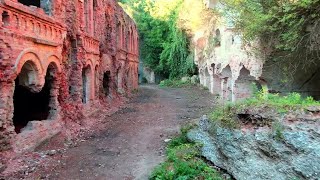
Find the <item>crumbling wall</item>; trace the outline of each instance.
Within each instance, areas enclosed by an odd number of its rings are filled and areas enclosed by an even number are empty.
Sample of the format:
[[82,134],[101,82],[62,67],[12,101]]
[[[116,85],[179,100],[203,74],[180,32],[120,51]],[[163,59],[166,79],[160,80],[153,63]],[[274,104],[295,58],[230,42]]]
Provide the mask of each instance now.
[[[212,25],[206,30],[198,32],[194,37],[195,51],[195,61],[199,70],[200,83],[204,86],[208,88],[210,92],[220,97],[221,99],[229,101],[234,101],[246,98],[251,96],[253,92],[251,87],[255,80],[259,80],[262,73],[263,61],[263,55],[258,55],[252,52],[253,47],[247,47],[243,44],[239,35],[234,32],[233,27],[228,26],[223,22],[217,23],[214,17],[210,23]],[[244,71],[246,75],[243,75]]]
[[[138,35],[136,25],[117,3],[115,0],[73,0],[69,1],[55,0],[40,0],[40,7],[30,6],[21,1],[15,0],[5,0],[0,2],[0,12],[3,16],[0,20],[0,145],[0,151],[12,149],[19,152],[33,149],[43,140],[59,132],[67,122],[76,122],[103,106],[109,107],[123,95],[129,95],[132,90],[138,88]],[[47,81],[46,76],[49,71],[49,67],[55,69],[52,75],[50,69],[50,77],[54,78],[54,83],[50,84],[50,111],[55,112],[46,119],[37,119],[30,121],[19,133],[13,122],[15,116],[14,105],[15,107],[14,94],[17,86],[24,86],[32,93],[38,93],[44,90],[44,86]],[[111,74],[108,80],[109,93],[105,93],[105,73]],[[30,106],[34,106],[34,102],[30,102]]]
[[[217,18],[213,17],[207,28],[196,33],[193,40],[195,47],[195,62],[199,68],[200,83],[208,88],[210,92],[219,96],[224,100],[234,101],[252,96],[255,84],[259,87],[262,85],[271,92],[282,93],[298,92],[304,96],[311,96],[316,99],[320,99],[320,93],[319,89],[320,81],[320,75],[319,70],[320,66],[317,62],[319,58],[318,54],[310,58],[306,61],[297,57],[286,59],[285,57],[276,61],[271,60],[265,61],[270,54],[270,48],[264,42],[254,41],[249,44],[242,42],[242,36],[236,33],[231,21],[224,17]],[[312,41],[307,47],[316,53],[318,45],[315,36]],[[221,75],[224,71],[228,71],[229,66],[232,72],[229,78]],[[207,1],[208,7],[216,5],[216,2]],[[318,26],[314,25],[313,27],[315,30]],[[311,64],[309,59],[314,59]]]

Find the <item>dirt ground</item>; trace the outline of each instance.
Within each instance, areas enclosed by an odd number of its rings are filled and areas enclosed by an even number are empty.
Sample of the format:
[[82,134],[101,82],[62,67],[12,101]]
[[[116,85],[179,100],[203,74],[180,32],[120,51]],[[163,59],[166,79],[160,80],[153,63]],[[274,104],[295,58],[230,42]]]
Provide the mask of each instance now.
[[138,92],[129,102],[124,108],[111,115],[98,115],[104,118],[103,128],[96,128],[104,130],[95,131],[72,147],[56,151],[52,145],[38,150],[39,152],[46,150],[48,152],[55,151],[48,155],[56,161],[49,161],[38,167],[26,176],[18,178],[35,179],[87,179],[116,180],[147,179],[153,168],[163,161],[165,157],[165,140],[174,137],[179,131],[180,127],[188,122],[198,118],[202,115],[208,113],[214,105],[214,97],[208,92],[195,87],[186,89],[160,88],[157,86],[147,85],[149,86],[141,86]]

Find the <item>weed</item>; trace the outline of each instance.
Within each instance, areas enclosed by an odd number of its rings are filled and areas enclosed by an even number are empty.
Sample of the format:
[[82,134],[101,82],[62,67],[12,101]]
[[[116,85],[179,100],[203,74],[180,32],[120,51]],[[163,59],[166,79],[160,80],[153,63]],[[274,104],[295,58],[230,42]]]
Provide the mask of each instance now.
[[234,129],[239,127],[238,123],[235,117],[234,118],[235,114],[234,111],[234,107],[230,105],[225,105],[227,106],[220,107],[215,110],[210,116],[211,121],[212,120],[219,125],[220,125],[223,127],[231,129]]
[[230,128],[235,128],[239,127],[239,123],[237,121],[235,117],[237,113],[247,109],[262,108],[266,107],[270,109],[275,109],[279,114],[283,114],[288,112],[288,111],[304,109],[310,106],[320,106],[320,101],[315,101],[312,97],[302,98],[300,94],[296,93],[291,93],[286,96],[281,96],[278,94],[270,94],[266,92],[267,91],[263,89],[255,93],[254,97],[246,99],[246,100],[232,104],[227,104],[214,110],[211,114],[210,117],[211,120],[218,123],[223,127]]
[[155,168],[150,177],[151,180],[192,180],[196,179],[217,180],[221,180],[223,179],[220,174],[206,163],[200,158],[200,151],[201,145],[188,141],[187,136],[186,137],[187,131],[193,126],[189,126],[181,129],[181,135],[175,138],[168,144],[167,149],[167,160],[159,166]]
[[273,135],[276,140],[280,141],[284,139],[284,137],[283,133],[284,127],[281,123],[280,121],[275,121],[272,125],[272,129]]

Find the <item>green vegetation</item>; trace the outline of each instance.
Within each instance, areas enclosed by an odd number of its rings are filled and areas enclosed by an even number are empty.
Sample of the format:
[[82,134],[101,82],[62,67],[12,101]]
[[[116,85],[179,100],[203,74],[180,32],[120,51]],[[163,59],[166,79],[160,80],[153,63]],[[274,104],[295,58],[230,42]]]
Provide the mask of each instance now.
[[[280,114],[286,113],[289,111],[299,110],[303,110],[308,107],[313,106],[320,106],[320,101],[315,101],[312,97],[302,98],[300,94],[296,93],[291,93],[286,96],[281,96],[278,94],[269,94],[264,91],[260,91],[255,94],[255,96],[246,100],[234,104],[228,103],[224,106],[218,108],[210,114],[210,119],[224,127],[229,128],[238,128],[239,124],[235,116],[240,112],[246,109],[272,109],[276,110]],[[277,135],[277,129],[276,131]]]
[[234,129],[239,127],[239,124],[236,119],[236,111],[237,109],[235,105],[227,104],[229,105],[219,107],[217,108],[211,113],[210,118],[215,124],[217,123],[221,126],[227,128]]
[[272,124],[272,129],[274,137],[276,140],[280,141],[284,139],[284,137],[283,133],[284,127],[281,123],[282,122],[277,121]]
[[[319,51],[313,48],[311,48],[315,38],[319,35],[320,9],[320,0],[267,0],[263,1],[251,0],[224,0],[220,1],[225,5],[225,15],[235,23],[236,27],[243,36],[246,41],[250,43],[257,39],[262,41],[264,46],[274,49],[270,55],[270,59],[279,63],[284,63],[288,69],[292,70],[298,66],[305,66],[313,63],[319,59]],[[301,60],[294,63],[287,62],[297,60]],[[304,62],[301,62],[302,57]]]
[[145,66],[150,68],[163,77],[172,79],[179,78],[188,75],[192,75],[196,73],[196,69],[193,60],[194,53],[193,53],[189,37],[195,30],[201,27],[208,22],[208,18],[212,16],[212,11],[205,8],[204,4],[198,0],[159,0],[155,1],[149,0],[123,0],[119,2],[124,8],[134,19],[138,27],[140,40],[140,56]]
[[286,96],[281,96],[278,94],[267,94],[264,92],[260,92],[255,95],[255,97],[247,99],[241,104],[240,104],[239,108],[248,107],[261,107],[263,106],[272,107],[278,110],[279,113],[285,113],[291,110],[299,109],[303,109],[309,106],[319,106],[320,102],[319,101],[315,101],[312,97],[302,98],[300,94],[298,93],[290,93]]
[[196,84],[191,83],[191,81],[190,80],[184,81],[183,81],[179,79],[166,79],[168,80],[164,80],[160,82],[159,86],[162,87],[166,87],[179,88],[183,88],[195,86]]
[[167,160],[163,163],[154,169],[150,177],[151,180],[221,180],[223,179],[220,174],[201,159],[200,155],[200,151],[201,145],[188,141],[186,134],[189,128],[184,128],[180,131],[182,132],[180,136],[174,139],[168,144],[167,151]]

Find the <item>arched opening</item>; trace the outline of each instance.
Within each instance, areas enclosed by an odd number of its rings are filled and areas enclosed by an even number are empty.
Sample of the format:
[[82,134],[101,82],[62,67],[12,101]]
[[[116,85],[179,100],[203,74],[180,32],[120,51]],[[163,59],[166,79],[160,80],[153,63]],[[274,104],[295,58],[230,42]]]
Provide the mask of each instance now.
[[40,92],[35,92],[28,86],[33,84],[30,84],[30,80],[33,81],[35,77],[35,70],[33,62],[26,62],[23,66],[20,73],[15,81],[15,88],[13,100],[14,104],[14,108],[13,125],[14,123],[16,133],[20,133],[23,128],[27,126],[28,122],[33,121],[39,121],[46,120],[54,115],[58,105],[56,99],[57,99],[56,94],[54,91],[56,85],[55,80],[56,73],[56,69],[53,65],[49,65],[45,78],[45,83],[43,87]]
[[250,71],[245,68],[242,68],[240,71],[240,73],[238,79],[236,80],[236,84],[235,89],[236,87],[235,93],[236,99],[244,99],[248,98],[252,96],[256,87],[256,79],[250,75]]
[[104,74],[103,79],[103,87],[104,93],[107,97],[109,95],[110,91],[110,83],[109,85],[110,81],[110,71],[106,71]]
[[232,79],[232,72],[230,67],[229,65],[227,66],[222,70],[221,74],[222,80],[221,85],[222,95],[223,99],[230,101],[232,100],[232,95],[233,97],[232,91],[233,87],[231,86],[233,86]]
[[91,71],[90,66],[86,66],[88,67],[83,68],[82,73],[82,81],[83,87],[82,85],[83,90],[82,95],[82,102],[85,104],[89,103],[90,99],[90,86],[91,82],[89,81],[91,81],[90,77]]
[[7,11],[3,11],[2,16],[2,22],[4,27],[8,26],[9,24],[9,19],[10,21],[9,15]]

